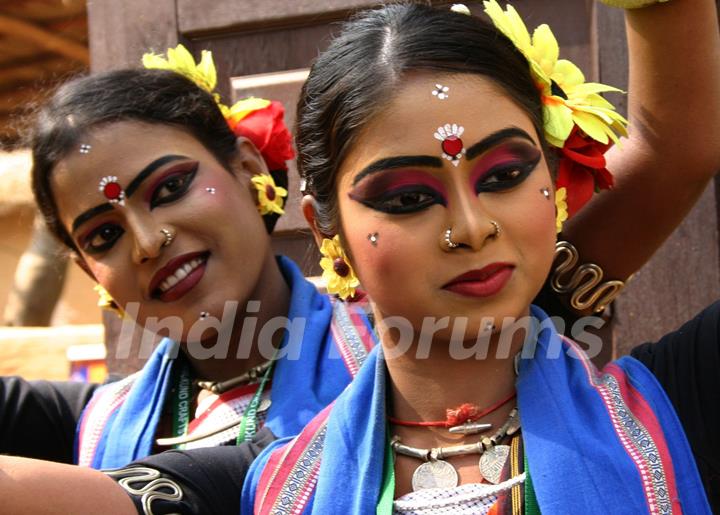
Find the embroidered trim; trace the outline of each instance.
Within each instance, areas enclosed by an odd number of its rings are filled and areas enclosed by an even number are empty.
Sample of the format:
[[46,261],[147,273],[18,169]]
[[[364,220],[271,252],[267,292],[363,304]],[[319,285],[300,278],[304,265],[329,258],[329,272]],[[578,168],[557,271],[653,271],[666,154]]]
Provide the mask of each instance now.
[[[104,470],[103,472],[117,481],[119,485],[131,495],[139,497],[142,504],[144,515],[154,515],[152,508],[152,503],[158,500],[162,500],[170,502],[180,502],[183,498],[183,492],[180,486],[174,481],[167,478],[163,478],[158,470],[146,467],[129,467],[129,468],[110,470]],[[145,483],[139,488],[133,487],[137,483]]]
[[370,330],[365,324],[361,316],[355,310],[361,308],[351,308],[346,303],[336,300],[333,304],[333,317],[331,325],[331,329],[334,340],[351,377],[355,376],[365,361],[369,352],[374,344],[374,340]]
[[[676,490],[669,483],[663,465],[662,457],[653,436],[628,406],[617,377],[610,373],[600,373],[571,339],[561,336],[563,340],[578,356],[586,371],[590,384],[596,389],[607,409],[612,424],[621,444],[637,467],[643,486],[644,493],[650,514],[672,514],[672,503],[669,492]],[[611,370],[617,368],[617,373],[624,374],[622,370],[610,364],[607,369]]]
[[623,432],[618,434],[627,451],[638,465],[639,471],[644,483],[652,485],[654,494],[652,497],[646,486],[646,492],[650,506],[650,513],[672,514],[672,504],[668,495],[667,479],[664,471],[660,454],[650,433],[637,419],[627,407],[621,394],[620,387],[616,378],[610,374],[604,374],[601,380],[604,387],[601,394],[608,405],[612,404],[610,415],[616,429]]
[[323,409],[309,425],[292,441],[272,454],[261,475],[256,492],[263,492],[256,498],[255,512],[261,514],[271,513],[275,515],[296,515],[302,513],[314,492],[320,467],[328,419],[333,403]]
[[111,417],[124,402],[128,395],[130,390],[139,374],[135,373],[115,383],[108,384],[96,392],[84,411],[78,433],[77,465],[91,467],[100,441],[107,423]]
[[272,507],[272,514],[277,515],[294,515],[302,513],[316,486],[327,427],[325,422],[320,429],[314,435],[310,443],[303,451],[299,458],[294,464]]

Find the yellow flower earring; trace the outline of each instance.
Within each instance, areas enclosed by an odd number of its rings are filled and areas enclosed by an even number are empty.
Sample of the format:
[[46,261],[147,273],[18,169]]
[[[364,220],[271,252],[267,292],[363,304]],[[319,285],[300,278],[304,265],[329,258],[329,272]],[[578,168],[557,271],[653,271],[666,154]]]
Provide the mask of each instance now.
[[359,281],[347,258],[339,238],[339,235],[335,235],[332,239],[323,239],[320,251],[323,257],[320,261],[320,265],[323,270],[323,278],[327,284],[327,291],[331,294],[336,294],[342,299],[346,299],[354,296],[356,289],[359,285]]
[[121,319],[124,315],[124,312],[105,288],[99,284],[94,285],[94,290],[98,295],[99,297],[97,305],[102,308],[109,310],[117,314]]
[[276,185],[274,180],[270,174],[259,174],[252,177],[251,181],[257,191],[258,197],[258,210],[262,216],[273,213],[280,215],[284,213],[283,207],[284,203],[284,198],[287,197],[288,191],[284,188]]
[[563,223],[568,219],[567,202],[567,189],[563,187],[556,190],[555,196],[556,216],[556,228],[558,234],[562,231]]

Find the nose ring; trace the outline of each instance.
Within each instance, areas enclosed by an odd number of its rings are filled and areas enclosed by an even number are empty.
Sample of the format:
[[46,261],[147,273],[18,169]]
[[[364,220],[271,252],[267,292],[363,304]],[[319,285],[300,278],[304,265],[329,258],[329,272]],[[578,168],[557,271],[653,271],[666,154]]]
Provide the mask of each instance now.
[[493,232],[492,236],[496,237],[500,235],[501,233],[501,229],[500,225],[496,221],[490,220],[490,222],[494,228],[494,234]]
[[165,239],[166,240],[162,243],[162,247],[166,247],[170,245],[173,241],[175,237],[175,236],[170,230],[163,228],[159,231],[164,235]]
[[444,236],[444,242],[446,246],[448,249],[452,249],[456,248],[460,245],[452,240],[452,228],[449,228],[445,231]]

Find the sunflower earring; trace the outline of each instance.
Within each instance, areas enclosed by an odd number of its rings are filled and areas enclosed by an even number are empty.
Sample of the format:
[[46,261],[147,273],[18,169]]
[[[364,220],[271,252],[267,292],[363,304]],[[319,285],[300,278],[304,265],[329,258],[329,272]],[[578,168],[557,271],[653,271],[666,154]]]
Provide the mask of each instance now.
[[340,241],[339,235],[336,235],[331,239],[324,238],[320,250],[323,257],[320,261],[320,265],[323,270],[323,278],[327,284],[327,291],[331,294],[336,294],[343,300],[354,296],[356,289],[359,285],[359,281],[348,260]]
[[99,297],[97,305],[102,308],[113,312],[119,316],[117,317],[124,318],[124,311],[116,302],[107,290],[100,284],[96,284],[93,289],[97,293]]
[[283,207],[284,203],[284,198],[287,197],[288,191],[284,188],[276,185],[272,176],[268,174],[259,174],[252,177],[251,181],[257,191],[258,199],[258,209],[261,215],[265,215],[274,213],[280,215],[284,213]]
[[562,231],[563,223],[568,219],[567,202],[567,189],[563,187],[556,190],[555,196],[556,216],[556,230],[558,234]]

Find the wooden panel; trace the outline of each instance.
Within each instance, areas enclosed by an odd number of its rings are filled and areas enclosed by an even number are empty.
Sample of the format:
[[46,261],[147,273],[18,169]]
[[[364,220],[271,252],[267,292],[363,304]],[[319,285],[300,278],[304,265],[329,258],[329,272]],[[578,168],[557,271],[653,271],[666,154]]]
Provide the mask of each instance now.
[[309,21],[314,22],[344,19],[348,12],[377,5],[377,1],[367,0],[327,0],[320,2],[313,0],[244,0],[240,9],[236,0],[214,0],[210,2],[198,2],[194,0],[177,0],[180,31],[185,34],[215,32],[241,28],[245,31],[260,27],[265,30],[271,27],[286,27]]
[[125,0],[121,2],[104,0],[88,2],[89,37],[91,57],[91,70],[96,71],[138,66],[143,53],[149,51],[162,52],[178,43],[177,21],[175,13],[175,0],[154,0],[150,2],[143,0]]
[[[596,36],[594,44],[598,70],[596,74],[597,81],[617,87],[626,91],[628,83],[628,66],[627,43],[624,20],[624,14],[622,10],[596,3],[596,9],[594,13],[594,19],[595,33],[603,36]],[[619,112],[627,114],[627,95],[619,93],[611,93],[605,95],[616,107]]]
[[713,183],[705,192],[691,213],[649,262],[636,275],[616,302],[617,310],[615,333],[617,355],[626,354],[632,347],[645,341],[655,340],[690,319],[705,307],[720,297],[720,258],[717,245],[718,237],[716,210],[717,200]]
[[307,68],[318,53],[326,48],[333,33],[338,28],[328,25],[322,24],[294,28],[282,31],[227,35],[222,37],[199,39],[193,39],[190,44],[194,54],[199,56],[201,48],[211,50],[218,70],[218,90],[225,99],[231,98],[231,78],[249,75]]

